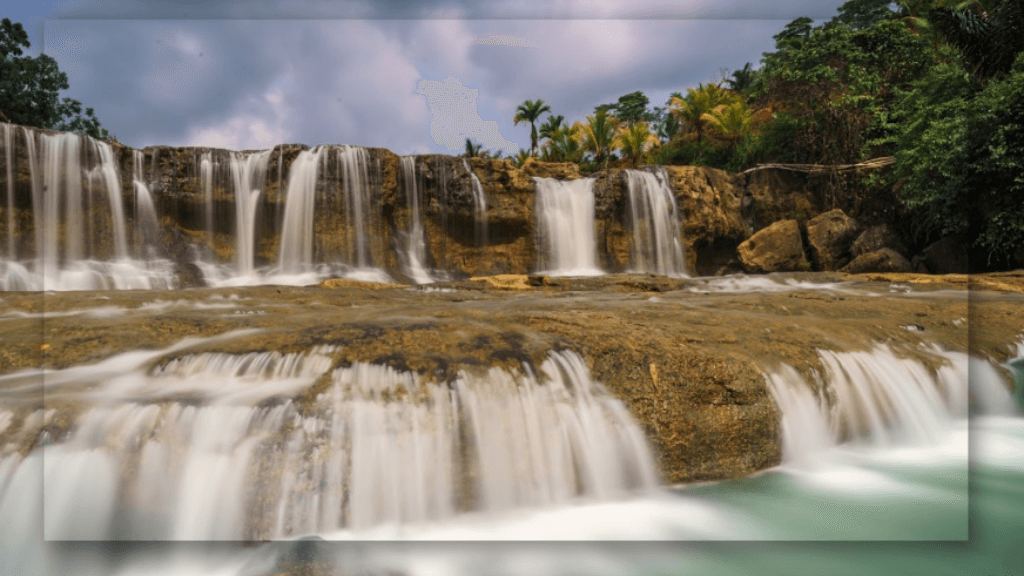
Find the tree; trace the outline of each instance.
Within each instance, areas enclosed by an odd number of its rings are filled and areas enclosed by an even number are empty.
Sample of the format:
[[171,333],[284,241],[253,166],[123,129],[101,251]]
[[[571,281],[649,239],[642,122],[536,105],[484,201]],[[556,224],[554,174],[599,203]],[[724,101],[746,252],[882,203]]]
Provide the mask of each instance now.
[[931,11],[928,16],[929,20],[962,55],[966,63],[979,78],[983,80],[1009,71],[1018,53],[1024,50],[1024,4],[1016,0],[1002,0],[985,11],[978,3],[964,3],[961,7],[939,8]]
[[480,156],[481,152],[482,144],[477,144],[472,142],[471,138],[466,138],[465,145],[465,157],[470,158]]
[[583,139],[582,130],[580,123],[576,123],[571,126],[561,126],[551,134],[546,150],[547,158],[555,161],[568,162],[581,162],[584,151],[581,145]]
[[752,86],[755,74],[754,70],[752,70],[752,65],[748,61],[743,68],[732,72],[731,77],[724,81],[728,84],[730,90],[737,92],[743,92]]
[[527,100],[517,108],[517,112],[513,119],[514,125],[524,122],[529,122],[531,126],[531,142],[530,155],[533,156],[536,150],[538,141],[538,133],[535,123],[543,113],[551,111],[549,106],[539,99],[535,101]]
[[636,122],[622,125],[613,144],[622,151],[625,157],[629,157],[631,165],[635,167],[643,155],[659,143],[657,137],[653,134],[645,121],[641,120]]
[[787,24],[781,32],[772,37],[776,42],[776,50],[797,49],[803,46],[805,40],[810,37],[813,29],[813,19],[806,17],[799,17]]
[[702,142],[704,133],[709,121],[711,112],[719,105],[732,101],[733,97],[716,84],[712,83],[705,85],[701,84],[696,89],[688,88],[687,97],[673,96],[670,100],[671,111],[677,117],[684,127],[688,127],[693,130],[696,135],[698,145]]
[[729,143],[730,150],[735,150],[739,141],[751,133],[752,125],[752,116],[745,102],[741,100],[737,100],[728,104],[720,105],[712,111],[707,119],[709,127],[719,132]]
[[617,103],[610,107],[608,111],[621,120],[630,123],[635,123],[645,119],[649,99],[640,91],[636,91],[619,97]]
[[539,132],[540,138],[546,138],[550,140],[555,132],[561,128],[564,122],[564,116],[560,115],[555,115],[551,114],[547,119],[544,124],[541,125]]
[[894,0],[849,0],[838,8],[839,14],[830,21],[829,25],[844,25],[854,30],[861,30],[872,26],[881,21],[894,18],[896,13],[889,9]]
[[904,120],[895,172],[900,191],[910,206],[923,211],[931,228],[941,236],[958,235],[987,256],[987,264],[1008,262],[1017,251],[1018,265],[1024,264],[1019,252],[1024,243],[1024,212],[1020,208],[1024,190],[1024,107],[1024,55],[1022,51],[1006,76],[994,79],[981,88],[971,80],[964,67],[956,62],[936,66],[901,103],[897,112]]
[[581,135],[581,147],[593,153],[595,161],[599,166],[603,164],[612,147],[621,122],[618,118],[608,115],[607,111],[601,110],[594,115],[586,116],[587,123],[577,124]]
[[68,98],[60,99],[60,91],[69,88],[67,75],[60,71],[56,61],[44,53],[35,58],[25,56],[22,49],[31,47],[27,34],[21,23],[12,23],[8,17],[0,21],[0,115],[9,122],[42,128],[70,131],[103,139],[111,138],[108,132],[101,128],[92,108],[86,108],[83,117],[81,102]]

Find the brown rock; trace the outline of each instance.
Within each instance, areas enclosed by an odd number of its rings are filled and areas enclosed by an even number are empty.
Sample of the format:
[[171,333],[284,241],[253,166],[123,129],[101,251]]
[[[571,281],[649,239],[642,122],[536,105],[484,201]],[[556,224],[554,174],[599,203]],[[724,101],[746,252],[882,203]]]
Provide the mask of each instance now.
[[528,175],[532,177],[554,178],[562,180],[568,180],[577,179],[581,177],[579,165],[574,163],[565,163],[534,161],[525,163],[523,168]]
[[798,223],[794,220],[782,220],[754,234],[751,238],[739,245],[738,252],[742,265],[747,272],[762,273],[805,270],[809,266],[805,256]]
[[969,272],[969,261],[966,247],[956,238],[951,236],[942,239],[928,246],[922,253],[923,261],[929,272],[936,274],[965,274]]
[[884,248],[857,256],[840,271],[850,273],[856,273],[875,272],[879,273],[898,272],[912,272],[912,267],[909,261],[896,251],[889,248]]
[[889,248],[901,254],[906,254],[907,250],[905,246],[892,230],[885,224],[880,224],[869,228],[859,235],[850,248],[851,257],[855,258],[885,248]]
[[837,270],[846,264],[849,260],[850,247],[860,228],[856,220],[846,215],[842,210],[836,209],[819,215],[807,222],[807,236],[813,257],[819,269],[825,271],[832,271]]

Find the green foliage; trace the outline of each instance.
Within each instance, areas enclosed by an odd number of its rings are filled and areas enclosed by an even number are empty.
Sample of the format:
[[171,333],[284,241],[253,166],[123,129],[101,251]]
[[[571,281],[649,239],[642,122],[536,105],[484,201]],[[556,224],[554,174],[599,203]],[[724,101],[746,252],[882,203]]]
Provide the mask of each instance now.
[[765,81],[760,97],[762,101],[773,101],[785,103],[790,119],[799,125],[787,147],[791,148],[797,162],[836,164],[855,162],[870,157],[890,154],[894,151],[895,129],[890,118],[892,104],[927,70],[933,60],[927,41],[912,32],[901,21],[883,20],[860,31],[846,26],[833,26],[814,29],[799,45],[790,44],[778,52],[764,55],[762,72]]
[[904,183],[901,192],[910,206],[923,210],[932,226],[941,235],[958,234],[989,255],[989,264],[1008,261],[1013,251],[1024,245],[1024,211],[1021,206],[1024,195],[1024,53],[1020,53],[1009,74],[979,89],[963,66],[957,63],[937,65],[902,102],[899,112],[907,121],[900,137],[896,175]]
[[56,61],[44,54],[34,57],[24,56],[23,48],[30,48],[29,37],[20,23],[12,23],[7,17],[0,21],[0,113],[4,119],[12,123],[43,128],[70,131],[102,139],[112,138],[107,131],[101,128],[92,108],[86,108],[83,116],[82,104],[74,99],[60,97],[60,91],[69,88],[67,75],[60,71]]
[[868,28],[884,20],[895,18],[896,14],[890,8],[893,0],[849,0],[838,8],[839,14],[830,21],[829,25],[843,25],[855,30],[860,30]]
[[538,137],[538,133],[535,123],[544,112],[551,113],[550,107],[539,99],[535,101],[527,100],[519,106],[513,119],[514,125],[524,122],[528,122],[531,127],[531,143],[530,156],[534,155],[537,147]]
[[637,91],[619,97],[617,103],[608,110],[609,113],[617,117],[624,122],[635,123],[646,119],[649,100],[641,91]]
[[976,11],[967,6],[955,8],[939,8],[930,12],[928,17],[952,45],[959,50],[965,61],[975,74],[984,79],[1009,72],[1017,54],[1024,50],[1024,4],[1018,0],[1004,0],[994,3],[990,11]]
[[788,23],[780,33],[773,36],[776,43],[776,50],[793,49],[798,49],[803,46],[805,40],[810,37],[813,29],[813,19],[806,17],[799,17]]

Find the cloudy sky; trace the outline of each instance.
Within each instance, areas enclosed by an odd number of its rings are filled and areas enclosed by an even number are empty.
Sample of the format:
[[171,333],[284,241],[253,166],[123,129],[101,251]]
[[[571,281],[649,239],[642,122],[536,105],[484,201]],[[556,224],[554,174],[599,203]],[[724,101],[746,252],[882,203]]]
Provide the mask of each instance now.
[[66,94],[94,108],[103,125],[127,145],[207,145],[235,149],[266,148],[282,142],[355,144],[386,147],[400,154],[461,151],[467,135],[490,149],[512,153],[529,145],[529,125],[511,123],[517,106],[527,99],[543,99],[555,113],[574,121],[629,92],[642,89],[654,105],[662,105],[670,93],[720,77],[722,69],[736,70],[774,47],[771,37],[795,17],[830,18],[843,0],[781,0],[768,4],[749,0],[627,0],[528,2],[522,0],[436,1],[365,0],[358,2],[208,0],[204,3],[168,0],[49,0],[0,9],[0,15],[25,24],[36,52],[41,49],[57,60],[72,86]]

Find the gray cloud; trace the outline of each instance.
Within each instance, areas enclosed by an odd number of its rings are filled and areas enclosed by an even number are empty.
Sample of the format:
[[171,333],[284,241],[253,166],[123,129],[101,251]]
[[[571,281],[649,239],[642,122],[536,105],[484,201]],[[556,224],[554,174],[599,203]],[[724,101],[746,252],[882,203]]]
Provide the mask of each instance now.
[[[508,150],[529,145],[529,129],[511,124],[517,106],[527,99],[542,99],[570,121],[582,118],[597,106],[639,89],[657,106],[671,93],[710,80],[721,68],[736,69],[748,61],[756,64],[789,17],[810,12],[833,12],[837,4],[796,0],[772,7],[782,20],[515,20],[429,19],[421,16],[466,9],[470,15],[525,13],[530,6],[523,2],[433,3],[366,2],[347,6],[377,15],[419,14],[412,20],[309,19],[261,20],[275,15],[295,18],[317,12],[319,3],[289,4],[288,11],[273,4],[213,0],[196,6],[176,2],[125,0],[120,16],[155,18],[147,20],[85,20],[111,11],[107,4],[77,0],[60,3],[59,18],[46,22],[47,51],[67,71],[72,88],[67,94],[94,108],[103,125],[129,145],[202,143],[230,147],[265,147],[281,141],[315,144],[326,142],[388,147],[398,153],[458,150],[468,136],[490,148]],[[670,10],[668,2],[643,0],[632,2],[598,2],[586,11],[581,3],[555,2],[549,10],[583,15],[631,14],[637,18]],[[436,90],[450,77],[475,90],[465,106],[442,109]],[[721,3],[689,2],[682,7],[703,14],[721,14]],[[168,20],[176,11],[224,20]],[[735,3],[737,15],[764,9]]]

